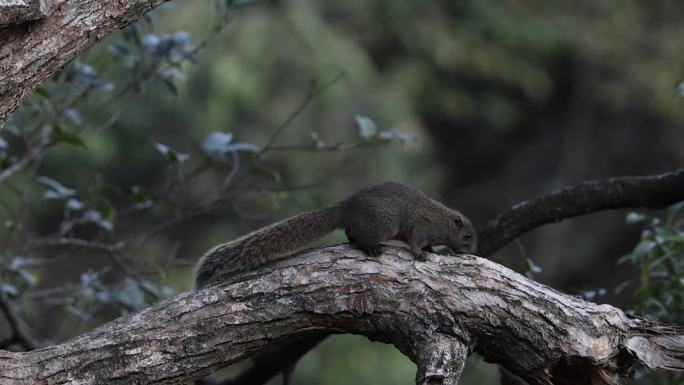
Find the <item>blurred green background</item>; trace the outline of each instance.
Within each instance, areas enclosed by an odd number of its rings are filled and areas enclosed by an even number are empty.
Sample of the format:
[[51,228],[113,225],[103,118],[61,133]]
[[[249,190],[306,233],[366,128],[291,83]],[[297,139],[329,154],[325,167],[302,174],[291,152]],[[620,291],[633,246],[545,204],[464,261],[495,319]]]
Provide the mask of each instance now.
[[[106,267],[110,262],[93,250],[31,246],[27,239],[54,238],[65,218],[64,201],[44,199],[45,184],[30,182],[37,175],[47,176],[76,191],[74,195],[108,222],[78,227],[70,236],[140,246],[126,249],[125,260],[167,295],[192,287],[191,265],[207,248],[287,216],[339,200],[362,186],[389,180],[407,182],[468,215],[478,228],[511,205],[559,187],[608,176],[662,173],[684,163],[684,105],[677,86],[684,76],[684,2],[672,0],[539,1],[533,0],[396,1],[382,0],[337,2],[325,0],[253,1],[226,9],[224,2],[184,0],[158,9],[149,19],[100,43],[82,59],[114,89],[77,99],[78,119],[54,118],[86,146],[60,143],[50,148],[36,169],[16,177],[12,187],[3,187],[0,197],[11,205],[27,197],[26,230],[4,237],[14,255],[53,261],[26,269],[38,283],[15,285],[28,293],[84,282],[83,272],[101,272],[90,292],[73,294],[75,299],[49,302],[39,295],[21,297],[22,310],[40,340],[60,341],[149,302],[144,292],[136,303],[123,273]],[[525,272],[528,258],[542,269],[534,278],[566,292],[578,293],[605,288],[595,300],[629,308],[633,305],[629,290],[617,295],[612,289],[636,273],[638,267],[615,263],[639,242],[642,227],[624,225],[625,211],[596,214],[541,228],[493,257]],[[292,381],[296,384],[351,384],[375,382],[380,372],[385,384],[414,384],[415,366],[392,347],[351,335],[329,338],[299,364]],[[152,37],[186,31],[189,46],[207,42],[164,72],[144,73],[142,63],[156,64]],[[221,187],[235,165],[235,158],[209,161],[205,140],[213,132],[232,133],[232,142],[246,146],[238,152],[240,171],[223,197]],[[16,115],[12,124],[21,130],[45,112],[45,99],[55,101],[72,80],[64,73],[51,82]],[[461,384],[498,384],[498,369],[473,356]],[[259,156],[276,130],[301,104],[313,85],[329,84],[274,138],[276,147]],[[398,133],[387,141],[363,131],[356,118],[369,117],[380,133]],[[92,296],[114,286],[127,307]],[[337,232],[319,243],[346,241]],[[19,140],[5,133],[11,152]],[[137,208],[150,197],[150,207]],[[67,102],[52,102],[53,110]]]

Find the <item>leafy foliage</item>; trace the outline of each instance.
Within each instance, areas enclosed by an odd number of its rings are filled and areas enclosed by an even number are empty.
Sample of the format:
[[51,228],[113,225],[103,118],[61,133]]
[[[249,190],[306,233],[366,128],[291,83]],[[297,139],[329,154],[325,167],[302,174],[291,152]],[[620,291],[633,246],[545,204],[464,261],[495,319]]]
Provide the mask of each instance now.
[[[669,208],[664,218],[654,217],[637,213],[630,213],[627,217],[627,224],[640,224],[644,226],[640,241],[631,253],[620,259],[619,263],[628,263],[634,265],[639,271],[638,278],[627,282],[618,287],[618,291],[633,288],[635,297],[632,313],[669,324],[684,325],[684,201]],[[684,380],[684,376],[680,374],[670,374],[648,373],[643,380],[649,383],[675,385],[681,384]]]
[[[314,81],[306,99],[284,122],[276,127],[264,145],[236,140],[237,134],[230,130],[213,130],[205,134],[200,146],[192,146],[191,130],[179,135],[181,141],[173,143],[146,137],[142,152],[154,165],[154,177],[126,185],[102,176],[106,167],[86,172],[76,169],[70,170],[77,178],[49,166],[54,153],[80,154],[86,164],[108,149],[100,143],[103,130],[119,123],[134,101],[148,96],[177,98],[180,86],[199,55],[227,24],[237,6],[247,2],[218,0],[216,4],[216,19],[204,41],[195,41],[187,31],[157,33],[157,15],[153,13],[140,22],[125,29],[102,49],[87,57],[75,61],[41,87],[27,104],[15,114],[0,140],[0,171],[6,171],[5,183],[0,182],[0,205],[5,226],[0,229],[0,242],[3,246],[0,256],[0,291],[16,305],[18,318],[29,320],[32,312],[43,312],[57,328],[28,322],[39,343],[59,341],[113,317],[137,310],[175,292],[171,285],[184,286],[166,278],[182,268],[186,283],[189,275],[187,267],[196,256],[186,260],[179,257],[180,241],[168,247],[160,246],[160,234],[172,233],[176,226],[213,213],[232,204],[237,215],[251,215],[244,198],[261,194],[277,203],[288,198],[287,181],[268,159],[272,153],[285,151],[324,152],[329,153],[410,140],[396,131],[375,131],[369,137],[351,135],[351,140],[326,146],[319,136],[314,146],[309,143],[278,145],[278,136],[317,94],[335,83],[337,79],[320,86]],[[0,343],[0,348],[6,348],[18,341],[8,338]],[[54,265],[65,278],[55,279]]]
[[625,285],[632,285],[636,286],[634,294],[635,304],[634,310],[639,314],[653,319],[671,324],[684,324],[684,203],[680,203],[669,208],[667,214],[663,219],[635,213],[627,215],[627,222],[633,224],[644,224],[645,228],[642,233],[641,240],[631,253],[620,259],[620,263],[631,263],[639,269],[640,273],[637,280],[626,282]]

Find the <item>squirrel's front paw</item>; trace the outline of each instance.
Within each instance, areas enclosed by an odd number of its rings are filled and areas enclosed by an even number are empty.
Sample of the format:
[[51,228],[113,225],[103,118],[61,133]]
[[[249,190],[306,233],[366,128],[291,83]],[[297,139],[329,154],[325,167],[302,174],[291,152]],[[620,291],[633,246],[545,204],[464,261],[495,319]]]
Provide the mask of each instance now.
[[423,262],[427,261],[428,252],[427,252],[423,250],[412,250],[412,252],[414,259],[418,261]]

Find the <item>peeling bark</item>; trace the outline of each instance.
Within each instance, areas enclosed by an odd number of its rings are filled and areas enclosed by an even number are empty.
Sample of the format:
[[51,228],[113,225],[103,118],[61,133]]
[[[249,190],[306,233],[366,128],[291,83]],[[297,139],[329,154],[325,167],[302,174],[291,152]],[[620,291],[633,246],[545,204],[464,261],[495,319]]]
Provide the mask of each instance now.
[[179,384],[203,377],[210,372],[294,337],[308,337],[322,333],[353,333],[393,344],[418,364],[417,384],[456,384],[466,354],[474,349],[490,361],[497,362],[532,384],[615,384],[617,379],[627,376],[639,365],[677,371],[684,367],[684,339],[680,331],[628,316],[613,306],[593,304],[546,287],[489,260],[467,255],[454,257],[430,255],[426,262],[414,261],[404,248],[386,247],[384,256],[373,259],[346,245],[306,251],[299,255],[226,280],[220,285],[181,294],[135,314],[111,322],[63,344],[23,353],[0,352],[0,383],[9,385],[78,383],[83,384]]
[[27,21],[31,21],[47,17],[52,12],[53,6],[52,0],[0,0],[0,28],[13,24],[20,24]]
[[71,60],[83,53],[95,43],[111,33],[133,22],[146,13],[167,0],[129,0],[107,1],[72,0],[54,0],[54,10],[49,17],[34,22],[11,26],[0,30],[0,126],[2,126],[9,116],[27,96],[31,94],[41,83]]
[[456,338],[437,334],[425,342],[417,344],[419,350],[413,353],[412,356],[417,365],[416,384],[423,385],[456,385],[465,366],[466,360],[470,351],[470,344],[463,343]]
[[[486,257],[503,247],[516,238],[540,226],[550,223],[556,223],[567,218],[610,209],[627,208],[663,208],[680,201],[684,201],[684,170],[679,170],[657,175],[634,177],[622,177],[584,182],[578,185],[566,187],[514,205],[489,223],[478,234],[478,254]],[[287,355],[287,359],[272,360],[273,355],[260,358],[260,364],[245,369],[235,380],[223,381],[221,385],[241,384],[240,379],[263,379],[259,381],[255,380],[247,383],[254,385],[260,385],[287,368],[293,367],[307,351],[294,345],[282,348],[296,353]],[[507,371],[502,371],[502,384],[520,384],[519,380]]]

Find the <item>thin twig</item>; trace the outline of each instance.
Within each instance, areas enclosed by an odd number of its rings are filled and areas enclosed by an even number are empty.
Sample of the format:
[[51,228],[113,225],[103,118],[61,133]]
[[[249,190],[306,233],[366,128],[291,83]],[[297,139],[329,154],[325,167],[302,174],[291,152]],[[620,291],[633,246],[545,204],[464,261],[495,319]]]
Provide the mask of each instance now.
[[380,147],[388,142],[379,140],[377,141],[361,141],[346,143],[339,143],[331,145],[326,145],[320,146],[313,144],[303,144],[281,145],[274,145],[269,148],[269,151],[300,151],[323,152],[348,151],[349,150],[364,149]]
[[41,157],[47,147],[52,143],[49,139],[45,138],[36,145],[28,150],[20,160],[16,162],[6,169],[0,172],[0,184],[4,183],[7,180],[25,168],[38,158]]
[[317,82],[313,80],[310,85],[306,95],[300,103],[274,131],[266,143],[259,155],[262,156],[271,149],[282,130],[289,126],[292,122],[310,103],[313,99],[323,93],[332,86],[347,75],[346,71],[340,71],[335,77],[320,86],[317,86]]
[[232,158],[232,162],[231,169],[228,175],[226,176],[222,185],[222,191],[226,191],[230,186],[230,184],[233,180],[238,174],[240,167],[240,159],[238,151],[231,151]]
[[74,246],[104,251],[117,250],[123,248],[124,244],[121,242],[114,244],[103,243],[75,238],[60,238],[58,239],[45,239],[33,240],[29,242],[30,245],[39,246]]
[[61,238],[57,239],[51,239],[35,240],[28,243],[37,246],[72,246],[100,251],[106,254],[110,259],[121,271],[135,279],[138,280],[137,273],[133,270],[122,260],[117,251],[124,248],[125,244],[121,242],[114,244],[110,244],[84,240],[76,238]]

